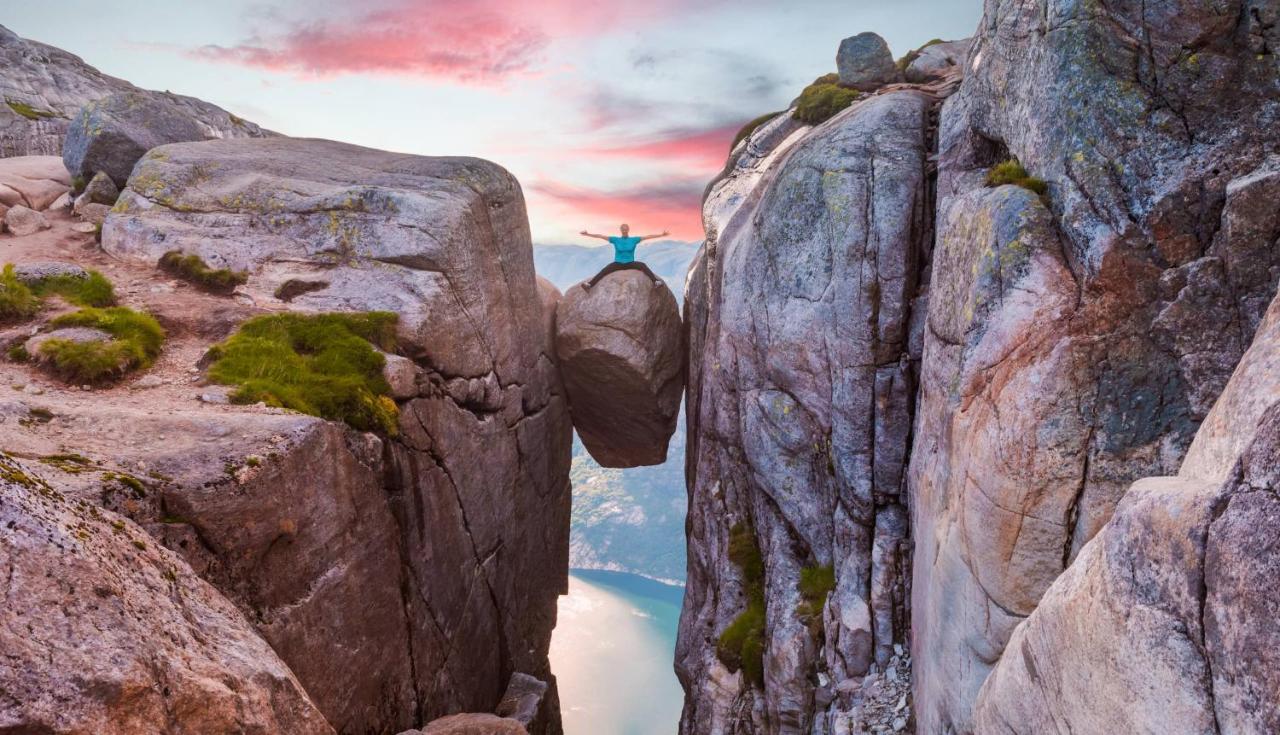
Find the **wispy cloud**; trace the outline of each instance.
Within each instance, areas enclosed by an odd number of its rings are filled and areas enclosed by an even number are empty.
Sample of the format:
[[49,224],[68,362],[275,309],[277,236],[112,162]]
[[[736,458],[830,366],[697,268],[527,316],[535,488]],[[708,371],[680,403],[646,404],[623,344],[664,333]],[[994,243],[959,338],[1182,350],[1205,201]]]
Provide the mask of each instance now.
[[325,14],[308,7],[308,16],[325,15],[323,20],[287,20],[277,17],[259,17],[255,22],[266,25],[243,42],[229,46],[207,45],[189,52],[199,58],[285,72],[321,76],[355,73],[377,73],[474,82],[494,81],[535,69],[545,50],[555,39],[584,35],[661,17],[675,7],[712,4],[717,0],[651,0],[642,4],[585,3],[574,0],[386,0],[374,9],[353,13],[341,10]]
[[545,179],[528,186],[532,192],[553,201],[560,206],[565,216],[575,217],[584,227],[600,228],[625,222],[631,224],[639,234],[652,234],[648,231],[669,230],[676,239],[695,240],[702,238],[700,201],[705,182],[700,179],[690,179],[646,184],[628,188],[607,190],[582,187]]
[[611,158],[624,158],[696,169],[708,172],[717,171],[724,165],[732,139],[741,126],[741,121],[730,124],[698,129],[685,128],[663,131],[641,138],[582,148],[576,152],[580,155]]

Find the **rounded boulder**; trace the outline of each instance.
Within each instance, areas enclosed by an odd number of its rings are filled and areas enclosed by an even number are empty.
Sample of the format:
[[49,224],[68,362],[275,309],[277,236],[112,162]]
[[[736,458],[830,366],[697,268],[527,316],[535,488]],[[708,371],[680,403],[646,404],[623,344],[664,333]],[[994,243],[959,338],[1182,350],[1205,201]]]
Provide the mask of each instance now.
[[588,291],[581,283],[569,288],[556,309],[556,352],[569,403],[573,424],[590,455],[603,467],[622,468],[662,464],[666,459],[668,443],[675,430],[684,385],[684,358],[682,325],[676,298],[665,285],[657,285],[640,271],[621,271],[608,275]]

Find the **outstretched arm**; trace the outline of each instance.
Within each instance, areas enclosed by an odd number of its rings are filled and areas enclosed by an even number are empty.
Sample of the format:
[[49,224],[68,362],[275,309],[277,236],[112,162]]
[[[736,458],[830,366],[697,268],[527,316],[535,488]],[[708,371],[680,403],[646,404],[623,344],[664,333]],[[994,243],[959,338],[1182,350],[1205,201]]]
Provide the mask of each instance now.
[[663,231],[662,233],[650,235],[641,236],[640,239],[641,241],[645,240],[649,240],[668,236],[671,234],[667,231]]
[[596,234],[591,233],[585,230],[584,230],[579,233],[580,235],[592,238],[604,240],[608,240],[608,236],[604,235]]

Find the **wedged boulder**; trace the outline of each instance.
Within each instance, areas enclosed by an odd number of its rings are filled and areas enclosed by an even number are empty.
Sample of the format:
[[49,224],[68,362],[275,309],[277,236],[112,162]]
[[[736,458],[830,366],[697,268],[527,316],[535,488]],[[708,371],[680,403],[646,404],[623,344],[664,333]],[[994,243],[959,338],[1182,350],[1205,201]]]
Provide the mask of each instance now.
[[0,159],[0,206],[7,207],[22,205],[37,211],[49,209],[63,195],[70,191],[71,178],[60,158],[55,156],[22,156],[13,158]]
[[580,284],[571,288],[556,308],[556,353],[575,429],[592,457],[602,466],[620,468],[662,464],[666,460],[668,443],[675,429],[684,386],[684,358],[680,310],[671,291],[637,270],[611,273],[589,290]]
[[314,734],[334,732],[288,668],[233,604],[197,575],[182,558],[159,545],[143,529],[120,516],[57,490],[40,476],[57,470],[40,471],[0,454],[0,563],[6,571],[6,602],[0,609],[0,692],[0,729],[13,732],[178,733],[246,732]]
[[466,713],[441,718],[433,721],[420,731],[421,735],[528,735],[525,728],[519,721],[490,714],[480,714]]
[[887,43],[881,36],[872,32],[865,32],[842,40],[839,46],[836,60],[840,84],[866,91],[872,90],[898,79],[898,73],[893,56]]
[[963,69],[968,57],[968,51],[973,39],[966,39],[932,44],[921,49],[904,71],[905,81],[912,83],[926,83]]

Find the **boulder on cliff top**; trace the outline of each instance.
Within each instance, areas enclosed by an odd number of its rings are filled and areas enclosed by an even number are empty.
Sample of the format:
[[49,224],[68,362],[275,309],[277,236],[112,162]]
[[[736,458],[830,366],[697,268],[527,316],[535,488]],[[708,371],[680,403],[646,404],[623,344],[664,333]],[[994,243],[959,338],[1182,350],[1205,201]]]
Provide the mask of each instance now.
[[888,45],[884,39],[876,33],[866,32],[841,40],[836,58],[840,84],[866,91],[873,90],[887,83],[897,81],[898,71]]
[[0,682],[0,729],[22,732],[91,732],[109,735],[139,732],[257,732],[313,734],[334,732],[290,671],[232,603],[196,575],[179,556],[162,548],[144,530],[118,516],[52,488],[29,467],[0,454],[0,563],[6,570],[8,599],[0,611]]
[[556,351],[574,425],[590,455],[602,466],[620,468],[660,464],[666,460],[668,443],[675,430],[684,384],[684,359],[680,311],[670,290],[638,271],[621,271],[608,275],[588,291],[580,284],[569,289],[556,310]]
[[221,137],[220,132],[202,121],[176,99],[167,95],[129,90],[85,104],[69,127],[63,150],[63,161],[69,171],[87,179],[100,172],[108,175],[119,188],[124,186],[136,162],[150,150],[164,144],[203,140]]

